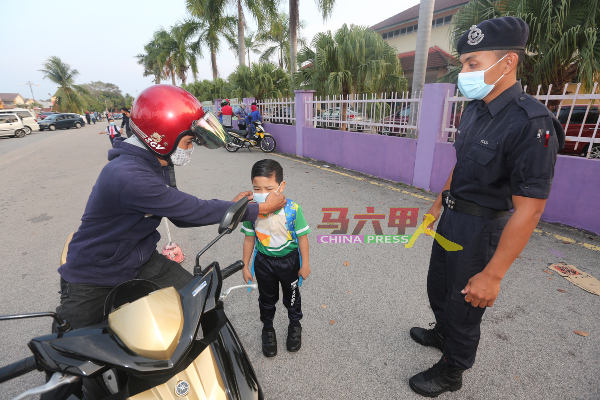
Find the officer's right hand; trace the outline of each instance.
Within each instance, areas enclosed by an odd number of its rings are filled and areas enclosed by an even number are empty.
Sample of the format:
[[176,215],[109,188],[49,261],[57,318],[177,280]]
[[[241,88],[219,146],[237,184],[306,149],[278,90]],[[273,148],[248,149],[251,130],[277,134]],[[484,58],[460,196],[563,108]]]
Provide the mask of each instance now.
[[[434,223],[440,218],[441,212],[441,208],[440,206],[436,206],[435,202],[434,204],[426,213],[423,217],[423,221],[425,221],[425,215],[429,214],[433,216],[435,219],[425,228],[433,230],[434,228]],[[425,230],[425,234],[429,236],[429,234]]]
[[265,202],[259,204],[259,214],[269,214],[279,210],[285,206],[287,199],[286,201],[285,195],[281,194],[282,193],[271,192],[266,198]]

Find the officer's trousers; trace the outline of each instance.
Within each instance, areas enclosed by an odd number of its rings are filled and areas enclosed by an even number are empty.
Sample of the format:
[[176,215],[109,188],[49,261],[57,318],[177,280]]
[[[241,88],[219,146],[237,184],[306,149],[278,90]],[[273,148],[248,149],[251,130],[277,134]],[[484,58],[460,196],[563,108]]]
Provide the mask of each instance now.
[[300,266],[299,251],[294,251],[288,255],[283,257],[270,257],[257,252],[254,262],[254,269],[259,291],[259,300],[260,316],[265,328],[272,328],[277,303],[279,299],[279,285],[281,284],[283,296],[283,304],[287,308],[289,320],[291,325],[299,325],[302,318],[301,303],[301,298],[298,286],[298,273]]
[[464,249],[457,251],[446,251],[434,240],[427,279],[427,290],[431,308],[437,323],[443,326],[445,337],[443,354],[450,365],[464,369],[468,369],[473,365],[480,337],[480,323],[486,308],[474,307],[464,300],[465,295],[461,293],[471,277],[482,271],[494,255],[502,232],[509,216],[492,219],[488,216],[477,217],[451,210],[446,208],[439,222],[436,232],[451,241],[461,245]]

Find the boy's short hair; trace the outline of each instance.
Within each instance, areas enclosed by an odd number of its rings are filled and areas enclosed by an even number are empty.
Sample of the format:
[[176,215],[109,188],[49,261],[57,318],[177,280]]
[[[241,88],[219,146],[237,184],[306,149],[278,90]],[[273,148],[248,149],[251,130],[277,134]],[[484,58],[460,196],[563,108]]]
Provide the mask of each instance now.
[[283,169],[281,165],[276,161],[271,159],[264,159],[255,163],[252,168],[251,175],[251,181],[256,177],[265,177],[270,178],[274,176],[277,183],[280,184],[283,180]]

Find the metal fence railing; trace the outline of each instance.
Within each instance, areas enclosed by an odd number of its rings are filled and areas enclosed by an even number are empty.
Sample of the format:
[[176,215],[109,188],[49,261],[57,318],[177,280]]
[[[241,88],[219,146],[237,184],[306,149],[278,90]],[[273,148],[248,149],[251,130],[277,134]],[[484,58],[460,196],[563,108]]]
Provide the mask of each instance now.
[[295,100],[292,96],[287,98],[267,99],[255,101],[265,123],[270,123],[294,125],[296,124],[296,119]]
[[[422,91],[411,97],[406,93],[378,94],[362,94],[350,95],[345,100],[342,96],[320,97],[305,102],[307,122],[312,122],[313,126],[318,128],[337,129],[375,133],[392,136],[409,136],[416,137],[419,123],[421,98]],[[344,119],[344,107],[346,110]]]
[[[539,85],[534,96],[550,109],[558,119],[564,129],[566,136],[565,146],[560,154],[567,154],[583,156],[587,158],[600,158],[600,134],[599,130],[600,118],[599,106],[600,102],[600,91],[596,94],[599,84],[595,83],[590,93],[581,93],[581,83],[575,84],[565,84],[562,94],[552,94],[552,85],[550,85],[546,94],[541,93],[542,87]],[[458,90],[452,95],[448,93],[445,102],[443,116],[443,121],[449,121],[447,125],[443,127],[442,134],[452,142],[466,103],[472,99],[460,96]],[[527,85],[523,89],[527,93]]]

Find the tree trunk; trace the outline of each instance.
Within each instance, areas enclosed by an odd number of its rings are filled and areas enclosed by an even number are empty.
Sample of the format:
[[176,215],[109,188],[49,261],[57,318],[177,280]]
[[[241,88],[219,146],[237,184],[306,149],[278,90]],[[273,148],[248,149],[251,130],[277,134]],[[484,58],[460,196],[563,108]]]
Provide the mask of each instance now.
[[210,48],[211,54],[211,64],[213,77],[213,81],[217,81],[216,80],[218,76],[217,62],[216,57],[216,53],[215,49],[211,46],[211,50]]
[[[421,0],[419,10],[419,20],[418,25],[417,38],[412,86],[412,98],[414,98],[416,93],[422,91],[425,83],[425,79],[431,32],[435,0]],[[410,125],[416,125],[418,112],[419,112],[417,103],[413,103],[410,113]]]
[[175,71],[172,69],[171,68],[171,73],[172,83],[173,86],[177,86],[176,85]]
[[239,64],[240,66],[245,65],[245,56],[246,52],[245,48],[244,25],[244,17],[242,5],[241,0],[238,0],[238,50]]
[[297,32],[299,16],[299,6],[298,4],[299,0],[289,0],[289,18],[290,40],[290,73],[294,73],[296,70],[297,40]]
[[[343,131],[347,131],[347,126],[346,122],[347,118],[346,113],[347,115],[347,105],[349,105],[345,102],[344,101],[341,105],[340,110],[340,115],[342,123],[341,126],[340,130]],[[342,100],[346,100],[348,99],[348,95],[347,93],[343,93],[342,98]]]
[[247,50],[248,55],[248,59],[249,65],[248,63],[249,68],[251,66],[250,55],[250,49]]

